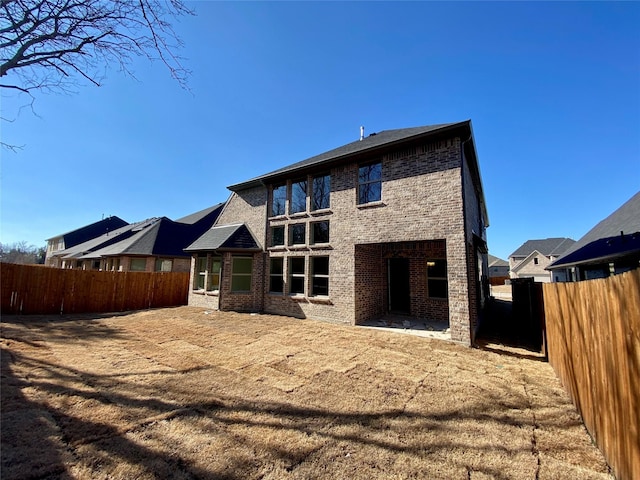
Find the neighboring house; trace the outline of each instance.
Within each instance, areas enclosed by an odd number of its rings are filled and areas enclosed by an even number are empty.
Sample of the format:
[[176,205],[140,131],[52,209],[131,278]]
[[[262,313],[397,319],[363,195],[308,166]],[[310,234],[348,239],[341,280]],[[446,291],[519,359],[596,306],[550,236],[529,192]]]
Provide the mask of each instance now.
[[119,271],[190,271],[190,255],[183,250],[211,227],[220,213],[224,204],[219,204],[174,221],[165,217],[153,218],[123,227],[115,231],[66,250],[59,254],[63,268],[68,268]]
[[[559,272],[569,271],[569,281],[576,281],[607,277],[637,268],[640,264],[640,191],[617,210],[599,223],[578,241],[559,258],[554,261],[548,268],[555,279]],[[565,281],[559,279],[555,281]]]
[[545,268],[560,256],[575,243],[575,240],[568,238],[548,238],[546,239],[529,240],[512,253],[509,258],[509,274],[512,279],[521,278],[532,278],[537,282],[552,282],[551,273]]
[[489,254],[488,257],[488,274],[491,285],[503,285],[508,278],[509,280],[509,262]]
[[69,232],[52,237],[47,240],[47,248],[45,260],[45,265],[56,267],[61,267],[60,260],[58,253],[68,248],[70,248],[128,225],[128,223],[116,216],[110,216],[102,220]]
[[229,187],[232,193],[214,227],[186,249],[193,255],[189,304],[217,309],[262,312],[356,324],[373,321],[390,313],[449,324],[452,341],[472,344],[488,291],[486,231],[488,220],[470,120],[465,122],[384,131],[247,181]]

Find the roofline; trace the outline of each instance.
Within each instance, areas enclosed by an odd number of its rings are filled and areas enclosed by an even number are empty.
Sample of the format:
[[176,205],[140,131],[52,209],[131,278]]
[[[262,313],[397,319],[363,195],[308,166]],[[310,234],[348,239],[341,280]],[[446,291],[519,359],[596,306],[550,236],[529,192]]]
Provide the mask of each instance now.
[[597,264],[609,259],[614,259],[630,255],[637,252],[630,250],[622,254],[618,253],[614,253],[597,257],[585,259],[586,260],[566,263],[558,263],[554,262],[547,266],[544,270],[552,271],[556,269],[561,269],[578,266],[593,264]]
[[[471,120],[463,120],[465,121],[447,125],[437,129],[392,141],[353,152],[322,160],[310,164],[306,164],[290,170],[282,171],[279,169],[274,172],[265,174],[250,180],[231,185],[227,187],[232,192],[265,185],[270,181],[280,178],[286,177],[321,166],[334,165],[350,158],[369,155],[377,151],[388,149],[396,145],[400,145],[410,141],[437,136],[453,131],[460,130],[467,134],[466,140],[473,138],[473,134],[471,126]],[[477,156],[475,153],[475,140],[474,143],[474,159],[477,165]]]

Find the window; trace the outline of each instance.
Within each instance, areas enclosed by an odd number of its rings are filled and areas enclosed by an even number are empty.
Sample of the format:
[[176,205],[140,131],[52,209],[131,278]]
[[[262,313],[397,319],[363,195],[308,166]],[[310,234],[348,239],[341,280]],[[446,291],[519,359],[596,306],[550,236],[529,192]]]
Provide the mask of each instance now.
[[311,275],[311,287],[312,295],[317,296],[327,296],[329,293],[329,257],[323,256],[325,257],[311,257],[311,266],[312,270]]
[[146,269],[146,258],[132,258],[130,262],[130,271],[145,271]]
[[283,266],[283,258],[271,258],[270,263],[270,274],[269,293],[283,293],[284,289]]
[[204,290],[205,282],[206,278],[206,274],[207,256],[202,255],[197,257],[196,262],[196,274],[194,280],[194,290]]
[[314,177],[312,182],[311,211],[330,208],[330,178],[329,174],[324,176]]
[[155,271],[158,272],[171,272],[172,270],[172,260],[170,259],[162,259],[158,258],[155,262]]
[[231,290],[233,292],[248,292],[251,290],[252,268],[252,257],[233,257],[232,261]]
[[271,227],[271,246],[283,246],[285,243],[285,226],[277,226],[275,227]]
[[311,222],[311,244],[316,244],[329,243],[329,221],[322,221],[318,222]]
[[534,257],[533,262],[534,260],[534,265],[538,265],[539,263],[539,259],[538,257]]
[[305,257],[291,257],[289,260],[289,294],[304,294],[305,290],[304,286],[305,280]]
[[358,180],[358,204],[364,204],[381,200],[382,170],[382,166],[381,162],[377,162],[359,167]]
[[201,255],[196,258],[196,273],[194,281],[194,290],[205,290],[206,285],[206,291],[215,291],[220,289],[220,284],[221,256]]
[[446,260],[442,259],[434,260],[427,261],[427,278],[428,296],[432,298],[447,298],[448,294],[447,273],[447,269]]
[[221,257],[210,257],[208,264],[207,274],[206,289],[208,291],[214,291],[219,290],[220,286]]
[[290,225],[290,230],[289,245],[304,245],[306,240],[306,232],[304,223],[301,223]]
[[281,185],[277,186],[274,186],[272,190],[271,216],[283,215],[285,214],[286,194],[286,185]]
[[307,180],[303,179],[292,183],[291,186],[290,214],[298,213],[306,211],[307,185]]

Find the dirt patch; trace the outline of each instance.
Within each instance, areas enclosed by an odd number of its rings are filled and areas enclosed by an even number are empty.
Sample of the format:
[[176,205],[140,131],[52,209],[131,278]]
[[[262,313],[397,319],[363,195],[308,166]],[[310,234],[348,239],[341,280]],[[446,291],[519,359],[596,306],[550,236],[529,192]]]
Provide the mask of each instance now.
[[129,478],[308,479],[312,478],[583,479],[611,479],[601,453],[594,447],[576,412],[548,364],[529,352],[510,349],[506,355],[462,347],[448,342],[353,327],[275,316],[212,312],[197,308],[179,307],[111,317],[2,317],[2,480],[40,477],[94,479]]

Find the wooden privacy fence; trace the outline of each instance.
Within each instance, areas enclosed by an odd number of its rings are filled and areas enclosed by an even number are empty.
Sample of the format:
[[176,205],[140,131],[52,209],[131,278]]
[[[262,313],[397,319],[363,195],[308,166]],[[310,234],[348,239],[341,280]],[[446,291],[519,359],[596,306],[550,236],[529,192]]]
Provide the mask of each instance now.
[[22,265],[1,263],[0,269],[1,314],[45,314],[114,312],[183,305],[187,304],[189,272],[118,272],[69,270],[31,265]]
[[630,272],[608,278],[575,283],[553,283],[544,285],[544,306],[546,321],[548,354],[550,363],[572,397],[588,430],[614,470],[617,478],[627,480],[640,478],[640,268]]

